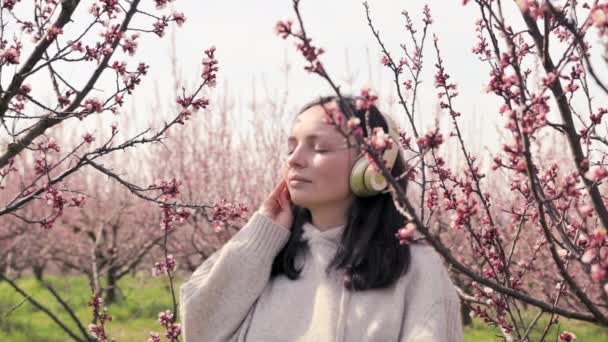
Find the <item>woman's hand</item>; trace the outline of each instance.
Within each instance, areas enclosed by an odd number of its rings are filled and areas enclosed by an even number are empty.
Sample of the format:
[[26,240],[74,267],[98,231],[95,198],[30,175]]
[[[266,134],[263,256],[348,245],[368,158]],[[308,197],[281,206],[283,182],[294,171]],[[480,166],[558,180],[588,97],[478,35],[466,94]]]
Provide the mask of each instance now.
[[258,210],[262,214],[268,217],[276,224],[280,225],[286,229],[290,230],[294,219],[293,214],[293,209],[294,205],[290,197],[285,178],[282,178],[280,182],[264,201]]

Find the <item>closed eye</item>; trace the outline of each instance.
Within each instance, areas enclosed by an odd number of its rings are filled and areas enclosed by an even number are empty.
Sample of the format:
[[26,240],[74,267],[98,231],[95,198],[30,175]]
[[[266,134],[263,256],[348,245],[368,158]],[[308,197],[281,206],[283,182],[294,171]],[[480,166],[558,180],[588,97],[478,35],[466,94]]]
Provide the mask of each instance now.
[[[329,152],[329,150],[315,149],[314,152],[319,153],[325,153]],[[287,155],[290,155],[294,152],[292,151],[288,151]]]

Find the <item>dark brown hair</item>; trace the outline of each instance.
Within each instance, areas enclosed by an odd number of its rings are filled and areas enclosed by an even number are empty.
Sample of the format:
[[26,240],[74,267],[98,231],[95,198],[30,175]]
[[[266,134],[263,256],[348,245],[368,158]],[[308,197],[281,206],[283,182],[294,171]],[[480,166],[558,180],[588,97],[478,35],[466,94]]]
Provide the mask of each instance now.
[[[345,287],[350,290],[358,291],[388,287],[395,282],[403,275],[407,273],[410,261],[410,250],[408,245],[400,245],[395,235],[397,229],[405,225],[405,220],[394,206],[390,193],[383,193],[368,197],[355,197],[347,213],[347,222],[341,238],[341,244],[332,260],[325,270],[327,275],[333,269],[345,269]],[[283,274],[293,281],[298,278],[302,269],[295,269],[295,255],[309,249],[307,240],[302,239],[302,227],[304,223],[311,222],[310,210],[296,205],[294,209],[294,219],[289,240],[273,261],[271,277]],[[340,111],[346,112],[348,107],[353,114],[360,119],[364,138],[369,134],[365,126],[365,110],[356,110],[356,97],[344,97],[339,104]],[[387,123],[376,106],[372,106],[369,110],[369,120],[370,128],[381,127],[388,131]],[[333,96],[327,96],[308,103],[299,111],[298,115],[316,105],[323,105],[338,99]],[[404,172],[406,165],[401,154],[398,155],[391,172],[395,176]],[[404,190],[408,181],[404,178],[401,184]]]

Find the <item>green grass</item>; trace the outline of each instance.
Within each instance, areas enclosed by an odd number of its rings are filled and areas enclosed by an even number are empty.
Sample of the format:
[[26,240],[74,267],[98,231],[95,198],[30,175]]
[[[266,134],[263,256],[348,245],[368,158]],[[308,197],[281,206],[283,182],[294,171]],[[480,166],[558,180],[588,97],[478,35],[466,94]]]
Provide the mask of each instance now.
[[[577,342],[603,342],[608,340],[608,329],[584,322],[568,319],[562,317],[558,326],[554,324],[544,340],[549,341],[560,341],[557,337],[562,331],[569,331],[573,333],[577,336]],[[464,342],[490,341],[503,341],[500,330],[485,323],[480,319],[476,318],[471,326],[466,326],[464,330],[465,335]],[[549,318],[548,316],[543,316],[531,331],[530,335],[533,341],[538,341],[542,335]],[[532,308],[530,312],[521,312],[524,318],[524,322],[531,322],[536,315],[532,314],[538,310]],[[517,338],[514,332],[512,337]]]
[[[165,278],[153,278],[147,275],[123,278],[120,283],[121,289],[118,302],[107,307],[114,320],[106,325],[108,333],[119,341],[146,341],[151,331],[163,332],[157,321],[159,311],[171,309],[171,302],[168,285]],[[70,340],[68,335],[44,313],[27,302],[0,321],[0,341],[23,342],[38,341],[43,342],[66,341]],[[87,304],[90,299],[91,292],[86,277],[50,277],[47,279],[73,309],[86,329],[92,317],[92,310]],[[74,331],[77,331],[76,324],[71,321],[67,313],[46,289],[40,287],[32,277],[18,280],[18,285],[34,298],[54,313]],[[22,301],[22,296],[15,292],[6,282],[0,282],[0,317],[4,316],[7,311]]]
[[[110,313],[115,319],[107,325],[108,333],[119,341],[146,341],[150,331],[163,331],[157,322],[158,312],[171,308],[171,301],[166,278],[153,278],[147,275],[123,278],[120,283],[121,290],[118,302],[109,306]],[[0,341],[23,342],[37,341],[42,342],[69,341],[69,338],[47,315],[26,302],[7,317],[0,319]],[[92,315],[91,309],[87,304],[90,298],[90,291],[87,280],[83,277],[49,277],[48,280],[76,312],[86,329]],[[59,316],[73,331],[77,331],[76,326],[69,318],[67,314],[45,289],[40,287],[32,277],[18,280],[18,285],[33,297]],[[580,341],[602,342],[608,340],[608,330],[583,322],[561,318],[559,332],[566,330],[575,333]],[[465,327],[465,341],[500,341],[500,331],[474,318],[473,325]],[[0,282],[0,317],[4,316],[8,310],[23,300],[6,282]],[[540,337],[548,317],[543,317],[531,335],[536,341]],[[548,335],[547,341],[555,341],[559,330],[554,326]],[[524,313],[524,320],[530,321],[537,309],[531,309]],[[179,282],[175,286],[177,292]]]

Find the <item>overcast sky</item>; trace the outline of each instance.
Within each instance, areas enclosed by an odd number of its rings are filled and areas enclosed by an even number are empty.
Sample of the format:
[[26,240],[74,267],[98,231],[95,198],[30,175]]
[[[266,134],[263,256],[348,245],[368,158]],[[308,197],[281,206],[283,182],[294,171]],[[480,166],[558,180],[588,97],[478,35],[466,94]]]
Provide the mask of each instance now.
[[[177,0],[160,13],[170,14],[173,10],[186,14],[186,23],[175,31],[175,55],[179,66],[178,75],[187,85],[199,80],[204,50],[211,46],[216,46],[216,57],[219,61],[218,86],[211,95],[226,94],[235,105],[234,112],[245,117],[247,104],[252,100],[252,89],[255,84],[257,99],[277,98],[288,92],[288,109],[285,117],[293,116],[293,110],[317,96],[332,93],[326,81],[303,70],[303,59],[295,49],[293,40],[284,40],[274,34],[275,23],[279,20],[296,19],[291,0],[260,0],[256,1],[234,0]],[[475,22],[480,14],[475,2],[463,7],[461,0],[410,0],[406,1],[368,0],[373,20],[388,48],[396,59],[403,57],[399,44],[406,43],[411,49],[411,42],[404,25],[403,9],[409,11],[417,28],[422,28],[421,13],[425,4],[429,4],[434,21],[430,33],[438,36],[446,70],[458,84],[460,95],[455,101],[456,109],[463,113],[462,122],[474,132],[475,143],[496,145],[496,125],[502,122],[496,110],[500,105],[496,96],[485,93],[489,68],[472,54],[471,49],[475,43]],[[301,0],[301,11],[307,32],[315,44],[327,50],[321,59],[332,77],[347,92],[356,92],[363,86],[370,86],[384,96],[394,94],[390,71],[380,65],[380,49],[368,27],[362,2],[357,0]],[[163,103],[173,103],[174,76],[170,61],[172,46],[172,34],[170,29],[161,40],[152,34],[142,35],[136,56],[128,60],[131,65],[143,60],[151,66],[150,71],[125,107],[125,111],[134,111],[136,118],[129,118],[130,126],[145,127],[145,121],[153,121],[157,113],[149,111],[158,93]],[[427,41],[425,49],[423,80],[419,93],[417,110],[423,131],[432,125],[438,102],[433,84],[434,64],[436,59],[431,36]],[[515,2],[507,0],[504,4],[504,15],[516,30],[524,25]],[[91,65],[86,69],[73,68],[64,76],[72,81],[90,75]],[[383,109],[391,112],[400,123],[405,123],[405,114],[396,106]],[[85,22],[75,21],[67,26],[63,39],[69,39],[69,32]],[[151,21],[142,21],[142,15],[134,27],[151,28]],[[31,11],[31,5],[21,1],[17,6],[24,11]],[[85,14],[91,2],[86,0],[77,16]],[[143,7],[153,7],[153,0],[144,0]],[[35,91],[43,91],[49,96],[46,87],[38,87],[34,84]],[[286,62],[291,67],[287,79],[285,72]],[[9,73],[4,73],[2,77],[5,84]],[[104,89],[101,83],[93,93]],[[380,103],[387,103],[385,96]]]
[[[234,97],[237,106],[251,100],[252,84],[256,84],[258,98],[279,96],[288,90],[290,106],[298,107],[315,96],[330,93],[330,88],[324,80],[303,70],[303,59],[297,52],[292,41],[285,41],[274,34],[275,23],[279,20],[296,19],[290,0],[239,1],[229,0],[187,1],[179,0],[174,3],[175,9],[185,13],[187,21],[176,33],[176,52],[183,77],[189,79],[198,75],[203,50],[212,45],[217,48],[216,54],[220,64],[218,88]],[[457,81],[462,96],[457,102],[459,110],[470,115],[467,119],[476,122],[496,108],[495,99],[482,92],[488,78],[487,68],[470,53],[475,41],[474,25],[478,10],[472,5],[463,7],[460,1],[428,1],[412,0],[408,1],[370,0],[373,21],[396,59],[402,56],[400,43],[411,45],[404,23],[403,10],[409,11],[417,27],[422,28],[421,14],[424,3],[430,5],[434,21],[430,32],[438,35],[448,73]],[[380,49],[368,26],[362,1],[344,0],[302,0],[301,9],[307,32],[315,43],[327,50],[321,59],[336,82],[343,84],[344,90],[355,92],[366,84],[384,94],[394,93],[389,70],[380,65]],[[170,34],[159,40],[151,37],[140,42],[140,53],[147,57],[152,66],[149,80],[138,92],[135,98],[138,109],[145,106],[146,97],[142,93],[153,94],[153,79],[161,90],[172,86],[171,82],[162,82],[171,77],[171,70],[162,66],[169,66]],[[436,59],[432,44],[432,37],[427,37],[424,82],[420,90],[419,112],[421,117],[431,118],[436,109],[437,101],[432,79]],[[291,66],[289,77],[286,81],[284,70],[287,61]],[[345,83],[350,76],[354,76],[352,90]],[[395,108],[395,115],[402,121],[406,116]],[[515,7],[507,1],[507,13]],[[228,90],[222,87],[224,81],[228,84]],[[516,23],[522,21],[514,15]],[[432,125],[431,119],[425,125]]]

